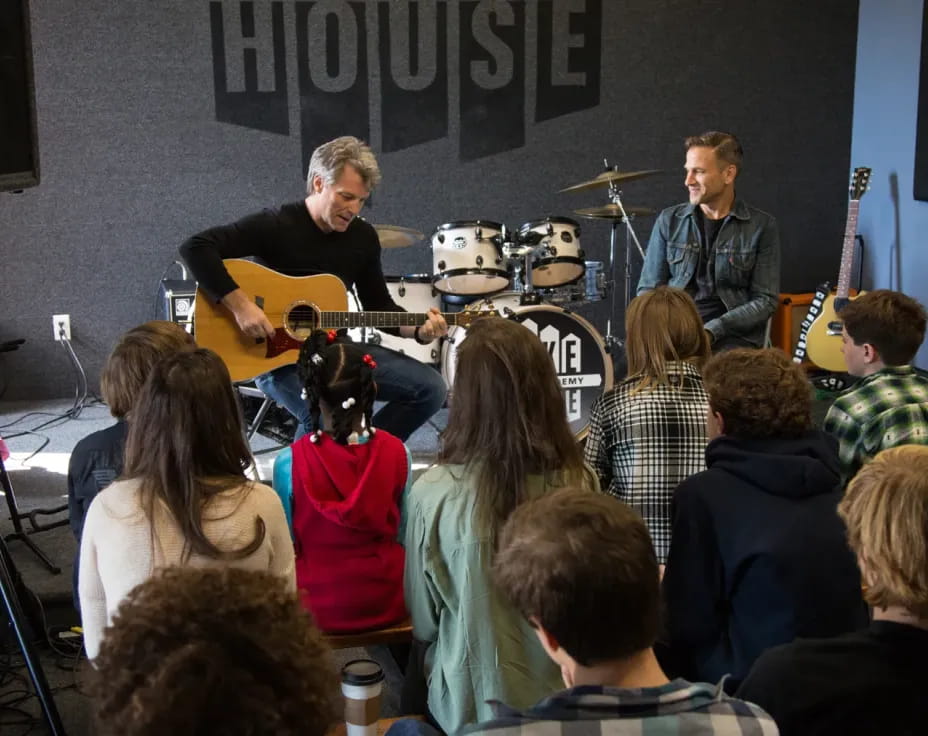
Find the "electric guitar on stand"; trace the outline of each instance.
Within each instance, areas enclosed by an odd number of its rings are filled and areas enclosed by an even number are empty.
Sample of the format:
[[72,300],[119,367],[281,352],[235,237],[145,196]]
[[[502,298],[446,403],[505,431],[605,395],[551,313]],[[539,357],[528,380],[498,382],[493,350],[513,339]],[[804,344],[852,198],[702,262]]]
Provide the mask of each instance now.
[[819,312],[808,328],[807,334],[800,338],[800,344],[804,336],[809,360],[822,369],[834,372],[845,372],[846,366],[841,350],[842,342],[842,323],[837,313],[850,301],[850,284],[854,253],[859,210],[859,201],[869,188],[871,168],[859,167],[854,170],[850,186],[850,198],[840,266],[839,276],[835,293],[827,295],[821,305]]
[[[352,312],[348,310],[348,293],[345,285],[338,277],[328,274],[294,277],[285,275],[253,262],[237,259],[228,259],[223,262],[232,279],[245,287],[276,329],[274,337],[257,339],[244,336],[232,315],[223,305],[216,303],[199,288],[196,293],[194,319],[196,342],[201,347],[211,349],[219,355],[227,366],[233,381],[243,381],[282,366],[296,362],[302,342],[316,329],[342,329],[360,327],[393,328],[423,324],[427,317],[426,313],[396,312]],[[442,314],[449,326],[457,325],[466,327],[476,319],[498,315],[497,310],[484,310]]]

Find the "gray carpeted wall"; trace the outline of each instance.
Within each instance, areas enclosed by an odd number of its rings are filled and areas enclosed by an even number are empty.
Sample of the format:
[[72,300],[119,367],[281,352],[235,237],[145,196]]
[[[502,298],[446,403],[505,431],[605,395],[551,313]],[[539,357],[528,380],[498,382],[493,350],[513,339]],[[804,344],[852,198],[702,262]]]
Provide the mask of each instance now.
[[[28,345],[3,359],[7,399],[66,396],[74,385],[64,353],[52,340],[51,314],[70,313],[75,346],[93,382],[114,339],[127,328],[153,316],[158,282],[186,234],[302,195],[304,161],[313,144],[335,132],[366,136],[378,151],[385,178],[366,217],[428,232],[447,220],[491,219],[514,226],[546,214],[569,215],[574,208],[606,203],[602,193],[558,194],[559,189],[600,173],[603,156],[627,169],[663,168],[668,174],[627,185],[625,203],[659,208],[682,200],[683,136],[711,128],[734,130],[743,140],[747,158],[738,193],[780,219],[783,244],[783,291],[805,291],[836,272],[846,211],[858,3],[845,0],[750,2],[737,0],[453,0],[446,2],[172,0],[112,2],[101,0],[31,0],[42,184],[20,194],[0,194],[0,340],[24,336]],[[384,253],[385,272],[430,272],[431,252],[424,247]],[[609,225],[584,221],[582,243],[589,259],[606,259]],[[608,311],[600,305],[584,311],[602,331]],[[645,242],[654,218],[638,219],[638,235]]]

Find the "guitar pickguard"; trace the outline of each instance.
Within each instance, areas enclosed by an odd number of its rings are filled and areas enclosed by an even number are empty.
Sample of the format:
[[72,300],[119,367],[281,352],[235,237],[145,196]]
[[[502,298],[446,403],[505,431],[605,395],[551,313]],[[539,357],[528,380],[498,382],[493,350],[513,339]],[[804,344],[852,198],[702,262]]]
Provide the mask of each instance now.
[[299,350],[302,343],[296,340],[282,327],[277,327],[273,338],[267,340],[266,358],[274,358],[290,350]]

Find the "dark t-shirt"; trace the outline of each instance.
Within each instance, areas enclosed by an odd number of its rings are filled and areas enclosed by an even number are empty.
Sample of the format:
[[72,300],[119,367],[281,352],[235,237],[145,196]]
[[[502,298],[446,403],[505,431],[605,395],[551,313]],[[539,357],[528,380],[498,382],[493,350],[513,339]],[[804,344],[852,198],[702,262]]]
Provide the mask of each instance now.
[[716,293],[715,282],[714,245],[717,236],[726,218],[715,220],[705,218],[701,208],[697,206],[695,210],[695,216],[701,237],[701,242],[696,271],[687,289],[696,303],[697,308],[704,323],[719,317],[727,311],[726,307]]
[[868,630],[829,639],[800,640],[769,650],[759,658],[737,693],[737,697],[757,704],[773,716],[783,736],[846,736],[860,734],[885,734],[895,736],[911,736],[928,733],[928,631],[911,626],[883,621],[873,621]]
[[339,277],[349,289],[356,285],[359,298],[364,309],[378,311],[403,311],[392,299],[386,287],[381,267],[379,238],[373,227],[359,218],[354,219],[345,232],[326,233],[320,230],[308,212],[304,200],[248,216],[232,224],[211,228],[189,238],[180,248],[180,253],[201,287],[217,301],[239,286],[228,275],[221,261],[228,258],[254,257],[270,268],[290,276],[329,274]]

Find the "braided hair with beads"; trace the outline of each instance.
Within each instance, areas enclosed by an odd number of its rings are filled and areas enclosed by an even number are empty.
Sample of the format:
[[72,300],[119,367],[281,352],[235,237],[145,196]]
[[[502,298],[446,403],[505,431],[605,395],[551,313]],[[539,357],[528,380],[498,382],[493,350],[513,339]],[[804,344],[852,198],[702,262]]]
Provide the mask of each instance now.
[[301,347],[297,365],[305,399],[309,407],[313,433],[310,439],[315,442],[322,434],[320,402],[324,402],[332,417],[332,438],[342,444],[347,444],[359,425],[364,428],[371,427],[371,418],[376,391],[373,373],[376,364],[362,348],[332,331],[314,330]]

